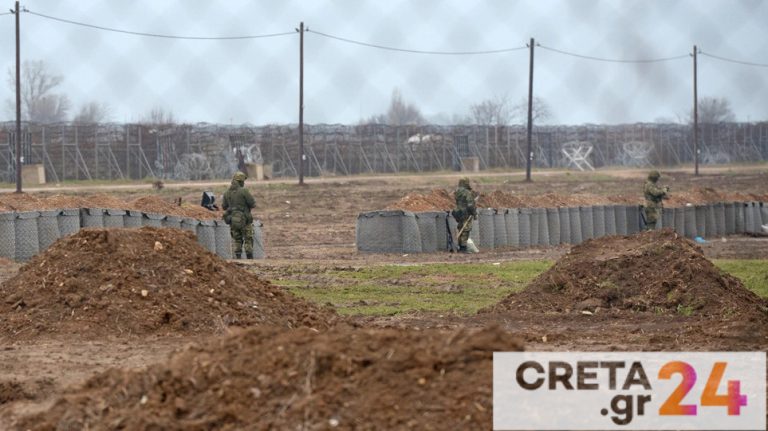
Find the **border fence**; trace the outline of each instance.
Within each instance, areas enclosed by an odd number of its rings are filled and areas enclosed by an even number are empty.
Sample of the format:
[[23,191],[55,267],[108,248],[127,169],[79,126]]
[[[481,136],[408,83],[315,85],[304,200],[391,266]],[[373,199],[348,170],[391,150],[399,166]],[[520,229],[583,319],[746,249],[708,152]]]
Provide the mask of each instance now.
[[[134,124],[79,124],[67,123],[48,125],[25,123],[22,129],[22,163],[43,165],[47,181],[136,179],[151,178],[197,180],[226,178],[244,161],[272,165],[272,177],[293,177],[298,175],[299,146],[298,125],[234,126],[206,124],[157,126]],[[525,168],[526,127],[522,126],[397,126],[366,124],[362,125],[307,125],[304,129],[305,174],[311,176],[460,170],[462,158],[475,157],[481,169]],[[586,158],[592,167],[631,166],[636,167],[671,166],[693,162],[693,139],[691,125],[643,123],[624,125],[538,126],[533,129],[534,166],[541,168],[579,168],[565,151],[576,142],[591,148]],[[756,123],[725,123],[700,125],[700,161],[704,164],[719,164],[768,161],[768,122]],[[15,123],[0,123],[0,180],[12,183],[15,173]]]

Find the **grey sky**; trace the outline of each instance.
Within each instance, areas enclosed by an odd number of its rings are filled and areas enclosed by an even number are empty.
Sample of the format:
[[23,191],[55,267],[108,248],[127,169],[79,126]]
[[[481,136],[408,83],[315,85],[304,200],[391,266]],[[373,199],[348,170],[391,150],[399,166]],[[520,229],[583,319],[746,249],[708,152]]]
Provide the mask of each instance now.
[[[187,36],[232,36],[292,32],[302,19],[311,31],[305,35],[305,122],[310,123],[351,123],[385,111],[393,88],[398,87],[407,101],[416,105],[426,116],[446,120],[467,114],[470,104],[504,94],[516,103],[527,95],[528,49],[497,54],[450,56],[395,52],[354,45],[321,36],[312,30],[362,42],[416,50],[443,51],[475,51],[522,47],[534,36],[541,45],[577,54],[610,59],[653,59],[688,55],[695,43],[707,54],[768,65],[767,41],[768,2],[757,0],[504,1],[498,0],[277,1],[131,0],[100,1],[92,0],[30,0],[21,2],[29,11],[75,21],[132,31]],[[66,79],[60,90],[70,97],[76,110],[83,102],[96,101],[110,105],[112,121],[137,121],[155,105],[171,110],[179,121],[230,123],[295,123],[298,119],[298,34],[271,38],[231,41],[170,40],[113,33],[66,24],[23,12],[22,18],[22,60],[43,60]],[[539,48],[535,51],[535,94],[549,103],[555,124],[648,122],[661,118],[673,120],[689,111],[692,103],[692,60],[687,58],[648,64],[602,62],[573,57]],[[738,120],[768,120],[768,68],[735,64],[700,55],[699,60],[699,96],[728,97]],[[4,74],[14,64],[14,15],[0,15],[0,66]],[[13,98],[10,87],[0,86],[0,100]],[[3,12],[13,7],[13,1],[1,0]],[[1,118],[13,118],[3,109]]]

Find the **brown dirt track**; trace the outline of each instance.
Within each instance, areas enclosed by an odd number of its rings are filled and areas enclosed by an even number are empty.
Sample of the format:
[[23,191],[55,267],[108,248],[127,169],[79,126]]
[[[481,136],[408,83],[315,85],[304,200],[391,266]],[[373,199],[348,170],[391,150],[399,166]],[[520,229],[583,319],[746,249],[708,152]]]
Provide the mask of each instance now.
[[[195,331],[133,330],[142,336],[115,335],[108,327],[81,334],[66,324],[41,328],[37,336],[0,339],[0,429],[23,429],[18,420],[26,414],[41,414],[27,426],[43,430],[63,418],[76,428],[83,420],[108,419],[135,428],[154,423],[162,427],[213,428],[226,422],[282,428],[313,424],[326,429],[337,419],[338,429],[363,428],[369,418],[395,427],[425,428],[425,423],[439,424],[441,429],[490,428],[489,383],[469,388],[465,375],[480,382],[490,382],[489,350],[515,348],[520,338],[528,350],[768,350],[768,325],[710,315],[684,316],[678,313],[571,313],[500,309],[467,318],[427,313],[391,317],[359,318],[328,330],[301,329],[287,333],[265,328],[207,341]],[[452,188],[458,176],[415,177],[345,178],[312,182],[303,188],[281,183],[249,184],[258,202],[255,214],[263,220],[269,260],[248,266],[251,272],[311,262],[332,267],[336,265],[416,264],[426,262],[493,262],[524,259],[558,259],[569,251],[568,247],[496,250],[474,255],[364,255],[354,250],[354,225],[357,212],[386,208],[407,195]],[[604,199],[636,199],[645,172],[606,173],[607,178],[576,174],[537,178],[533,184],[522,183],[519,177],[475,177],[477,189],[491,194],[495,190],[531,199],[589,193]],[[679,172],[662,173],[676,193],[694,195],[700,190],[761,195],[768,193],[768,174],[764,168],[744,173],[717,173],[695,177]],[[768,258],[768,238],[729,237],[726,242],[712,241],[700,247],[705,257]],[[198,201],[202,187],[187,191],[170,185],[154,196],[166,204],[181,196],[186,204]],[[38,282],[43,274],[31,265],[19,274],[19,264],[0,262],[0,282],[31,273]],[[200,263],[201,256],[191,263],[176,253],[176,262],[161,260],[155,270],[181,270]],[[151,192],[126,191],[110,198],[133,203]],[[264,369],[269,382],[253,389],[255,363]],[[282,415],[259,415],[257,394]],[[386,415],[395,408],[370,411],[382,401],[401,404],[401,414]],[[394,353],[392,367],[388,370],[380,358],[393,345],[404,346]],[[66,263],[91,272],[108,262],[83,263],[75,259]],[[3,303],[2,335],[12,328],[30,327],[10,325],[7,315],[12,304]],[[444,419],[407,424],[404,418],[421,419],[416,411]],[[202,327],[201,333],[221,332],[223,327],[216,323]],[[150,307],[141,320],[144,326],[157,315]],[[217,271],[244,271],[243,267],[228,265]],[[18,289],[35,289],[32,285],[13,280]],[[103,275],[92,274],[89,283],[102,282]],[[103,239],[99,250],[109,252],[108,240]],[[434,378],[442,367],[446,369],[445,379]],[[481,331],[482,336],[473,338],[467,331]],[[212,188],[219,194],[226,188],[223,184]],[[207,295],[188,299],[204,301],[207,305]],[[51,192],[32,195],[43,200]],[[254,276],[253,286],[266,283]],[[235,405],[228,411],[220,401]],[[128,255],[113,260],[129,262]],[[106,401],[115,408],[102,410]],[[429,387],[432,398],[421,392]],[[0,195],[0,206],[8,202]]]

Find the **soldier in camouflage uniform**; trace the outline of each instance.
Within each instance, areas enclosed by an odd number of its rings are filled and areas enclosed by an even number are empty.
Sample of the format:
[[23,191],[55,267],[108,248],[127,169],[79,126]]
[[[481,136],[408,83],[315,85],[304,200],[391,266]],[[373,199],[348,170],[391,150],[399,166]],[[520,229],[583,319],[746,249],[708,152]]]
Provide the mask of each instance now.
[[662,200],[667,198],[669,187],[666,186],[662,188],[657,183],[660,177],[660,173],[655,170],[650,172],[644,186],[645,205],[644,210],[646,230],[653,230],[662,211]]
[[230,226],[233,248],[233,258],[240,258],[243,248],[244,248],[247,259],[253,259],[253,218],[251,214],[251,209],[255,207],[255,200],[249,192],[244,186],[244,182],[247,177],[244,173],[239,171],[234,174],[230,187],[224,195],[222,208],[225,210],[224,218]]
[[[458,183],[458,187],[454,193],[456,204],[456,208],[451,212],[458,224],[457,230],[461,228],[468,219],[476,217],[475,194],[472,189],[468,178],[461,178]],[[467,242],[469,238],[472,223],[470,220],[468,225],[462,232],[458,239],[459,251],[464,253],[468,252],[467,247]]]

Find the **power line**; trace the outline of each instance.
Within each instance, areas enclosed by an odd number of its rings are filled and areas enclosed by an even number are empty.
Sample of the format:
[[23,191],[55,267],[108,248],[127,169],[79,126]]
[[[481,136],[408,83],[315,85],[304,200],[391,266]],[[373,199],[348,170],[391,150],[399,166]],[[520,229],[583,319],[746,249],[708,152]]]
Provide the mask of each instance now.
[[617,59],[612,59],[589,56],[568,52],[537,44],[537,46],[545,50],[579,58],[603,62],[622,63],[653,63],[677,60],[690,57],[688,54],[676,56],[651,59],[639,59],[635,60]]
[[727,58],[707,53],[700,51],[700,54],[709,57],[723,61],[728,62],[745,65],[759,67],[768,67],[768,64],[755,63],[737,60]]
[[25,10],[27,12],[33,15],[52,20],[65,23],[94,29],[132,35],[150,37],[172,39],[195,40],[238,40],[277,37],[281,36],[294,35],[296,32],[289,32],[268,34],[256,35],[230,36],[211,37],[195,36],[184,36],[160,34],[132,31],[106,27],[90,24],[59,18]]
[[14,12],[3,12],[5,13],[0,13],[0,16],[9,15],[14,15]]
[[358,41],[328,34],[314,30],[305,30],[327,38],[333,39],[352,44],[386,50],[410,53],[436,55],[479,55],[503,53],[527,49],[526,46],[511,48],[506,48],[493,50],[473,51],[435,51],[408,49],[387,46],[381,45]]

